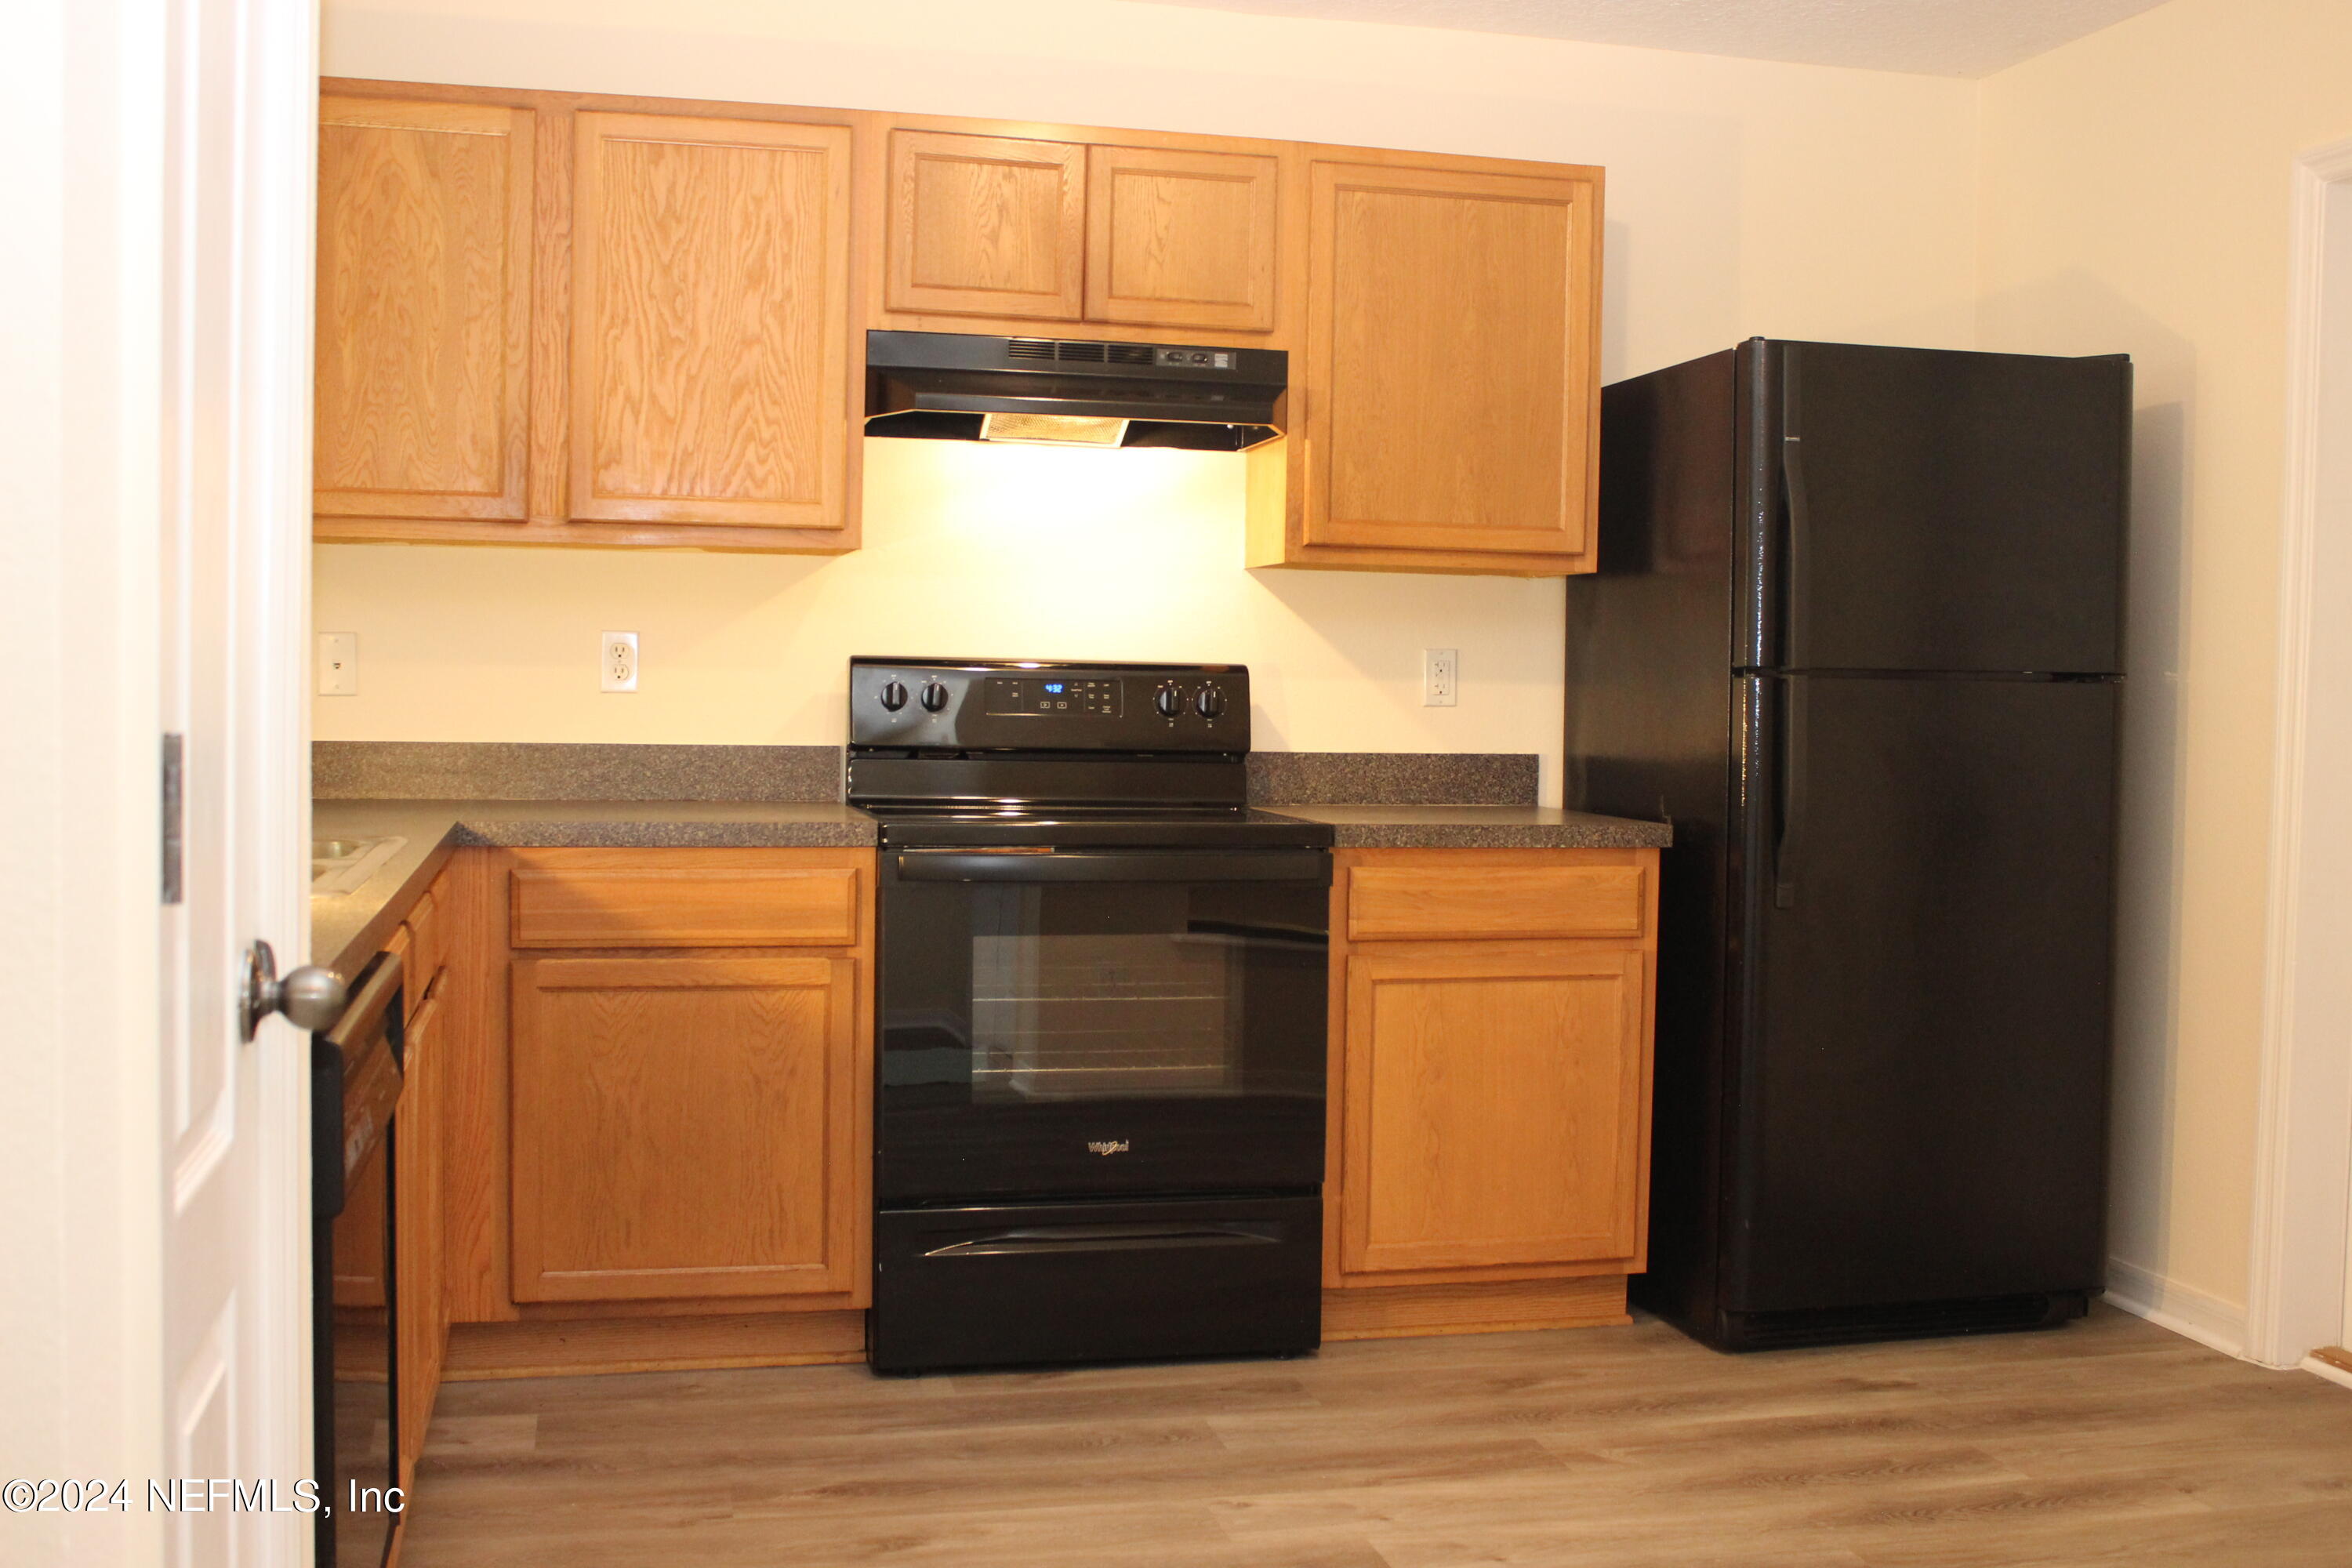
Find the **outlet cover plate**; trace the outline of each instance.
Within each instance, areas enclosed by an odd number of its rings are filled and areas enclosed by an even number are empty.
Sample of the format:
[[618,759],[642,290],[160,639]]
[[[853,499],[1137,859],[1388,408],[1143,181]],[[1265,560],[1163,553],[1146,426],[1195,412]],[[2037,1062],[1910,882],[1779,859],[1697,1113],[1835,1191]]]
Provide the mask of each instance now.
[[638,689],[639,668],[638,633],[608,631],[600,634],[600,651],[601,691],[608,693],[631,693]]
[[1424,652],[1424,707],[1454,706],[1458,701],[1458,650],[1452,648],[1426,648]]

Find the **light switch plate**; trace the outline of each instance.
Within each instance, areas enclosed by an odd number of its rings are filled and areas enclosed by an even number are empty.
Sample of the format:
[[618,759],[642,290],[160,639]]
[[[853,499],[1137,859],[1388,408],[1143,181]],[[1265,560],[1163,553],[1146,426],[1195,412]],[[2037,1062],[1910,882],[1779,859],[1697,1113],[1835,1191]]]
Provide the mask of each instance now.
[[319,695],[355,695],[358,691],[356,633],[323,633],[317,636],[317,675],[316,690]]

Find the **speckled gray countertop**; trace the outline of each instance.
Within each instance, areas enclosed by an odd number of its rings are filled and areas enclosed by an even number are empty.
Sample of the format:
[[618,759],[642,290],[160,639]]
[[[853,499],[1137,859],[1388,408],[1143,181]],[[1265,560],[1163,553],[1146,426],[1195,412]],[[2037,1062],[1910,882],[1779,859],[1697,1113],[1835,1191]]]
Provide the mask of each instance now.
[[661,802],[518,800],[463,801],[319,800],[313,805],[313,834],[320,837],[403,837],[406,844],[352,893],[311,897],[311,962],[327,964],[349,979],[387,940],[457,847],[484,846],[511,847],[856,847],[875,843],[876,823],[863,813],[838,804],[799,802]]
[[1269,803],[1262,809],[1333,826],[1338,847],[1427,847],[1552,848],[1666,847],[1673,832],[1667,824],[1528,805],[1300,804]]
[[[457,847],[857,847],[876,843],[877,825],[863,812],[840,804],[789,801],[440,800],[319,799],[313,805],[313,831],[318,837],[404,837],[404,847],[354,892],[311,897],[311,958],[350,977],[383,944]],[[1267,802],[1260,809],[1333,826],[1338,847],[1433,847],[1538,848],[1664,847],[1672,839],[1668,825],[1528,805],[1396,804],[1307,804]]]

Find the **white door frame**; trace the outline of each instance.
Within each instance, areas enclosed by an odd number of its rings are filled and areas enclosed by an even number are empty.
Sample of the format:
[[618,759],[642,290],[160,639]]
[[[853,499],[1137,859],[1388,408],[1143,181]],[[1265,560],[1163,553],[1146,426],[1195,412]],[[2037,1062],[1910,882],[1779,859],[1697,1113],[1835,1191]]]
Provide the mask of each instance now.
[[[169,927],[161,896],[164,490],[166,289],[174,287],[235,348],[236,369],[175,426],[245,499],[232,615],[247,629],[227,706],[261,737],[240,760],[232,791],[249,827],[221,853],[251,884],[232,943],[262,935],[289,964],[306,947],[308,448],[315,0],[31,0],[9,12],[9,50],[0,52],[0,124],[11,153],[0,173],[13,243],[0,248],[0,603],[15,651],[7,765],[0,773],[0,1134],[12,1184],[0,1220],[0,1478],[81,1478],[127,1482],[122,1511],[5,1516],[0,1556],[69,1568],[217,1563],[292,1568],[310,1561],[308,1515],[240,1513],[211,1500],[203,1483],[309,1478],[307,1041],[278,1021],[240,1059],[264,1064],[235,1133],[258,1154],[258,1181],[231,1218],[249,1234],[238,1258],[219,1259],[249,1285],[235,1375],[213,1406],[240,1436],[232,1446],[173,1430],[189,1400],[173,1375],[175,1194],[186,1191],[188,1160],[175,1172],[159,1019],[217,1015],[232,986],[225,954],[204,953],[191,985],[166,988],[161,958]],[[192,16],[240,62],[226,93],[235,169],[206,184],[207,212],[235,230],[210,267],[167,279],[166,195],[190,175],[191,152],[169,119],[174,28]],[[186,1481],[219,1512],[165,1513],[148,1505],[148,1482]],[[225,1455],[232,1471],[184,1468],[189,1454]]]
[[2347,1328],[2347,1241],[2352,1239],[2352,139],[2306,152],[2294,164],[2285,503],[2281,551],[2280,632],[2266,975],[2249,1295],[2248,1356],[2265,1364],[2330,1370],[2305,1359],[2313,1348],[2340,1343]]

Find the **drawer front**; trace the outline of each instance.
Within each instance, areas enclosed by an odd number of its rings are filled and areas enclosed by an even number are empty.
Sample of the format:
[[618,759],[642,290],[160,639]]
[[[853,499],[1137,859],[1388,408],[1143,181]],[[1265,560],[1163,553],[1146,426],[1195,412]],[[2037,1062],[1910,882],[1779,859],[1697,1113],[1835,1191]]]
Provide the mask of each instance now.
[[716,868],[520,869],[511,872],[511,945],[517,948],[855,946],[858,929],[857,872],[849,867],[715,868]]
[[413,1023],[418,1018],[441,973],[445,961],[438,884],[422,896],[400,929],[408,941],[404,959],[404,1000],[406,1019]]
[[1646,896],[1643,868],[1626,864],[1591,865],[1562,861],[1509,865],[1483,861],[1457,866],[1439,864],[1359,865],[1350,872],[1347,929],[1349,940],[1488,940],[1585,938],[1636,939],[1643,935]]

